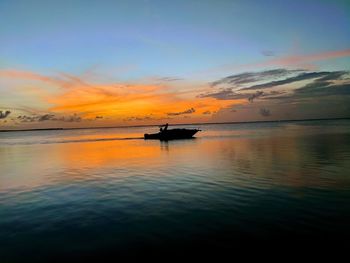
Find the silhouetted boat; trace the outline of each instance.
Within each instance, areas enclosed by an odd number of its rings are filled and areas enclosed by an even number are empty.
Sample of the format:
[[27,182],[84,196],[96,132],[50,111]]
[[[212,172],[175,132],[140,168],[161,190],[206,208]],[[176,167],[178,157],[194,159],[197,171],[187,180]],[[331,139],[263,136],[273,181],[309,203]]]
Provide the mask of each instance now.
[[166,123],[164,131],[161,127],[160,132],[153,134],[144,134],[144,139],[153,139],[164,140],[183,139],[187,139],[191,138],[199,131],[201,130],[197,129],[167,129],[168,125]]

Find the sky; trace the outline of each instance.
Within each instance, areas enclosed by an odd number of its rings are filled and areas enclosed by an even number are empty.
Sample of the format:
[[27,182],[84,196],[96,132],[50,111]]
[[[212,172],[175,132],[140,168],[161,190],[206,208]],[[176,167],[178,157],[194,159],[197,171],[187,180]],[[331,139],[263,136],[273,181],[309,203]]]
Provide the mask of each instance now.
[[68,1],[0,0],[0,129],[9,129],[120,126],[171,123],[227,122],[350,117],[350,3],[346,1],[305,0],[263,1],[256,0],[206,1],[130,1]]

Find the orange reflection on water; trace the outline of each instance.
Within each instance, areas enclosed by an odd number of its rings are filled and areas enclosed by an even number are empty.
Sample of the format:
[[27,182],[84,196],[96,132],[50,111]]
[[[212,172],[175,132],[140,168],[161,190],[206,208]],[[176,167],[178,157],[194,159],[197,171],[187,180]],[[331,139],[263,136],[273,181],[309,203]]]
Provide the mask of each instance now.
[[114,140],[110,141],[82,142],[42,144],[9,146],[0,148],[0,156],[2,163],[0,170],[1,180],[0,191],[8,189],[18,188],[23,190],[55,183],[60,180],[87,179],[98,170],[114,167],[118,168],[137,164],[146,168],[148,164],[157,159],[161,153],[159,142],[152,142],[146,143],[142,140]]
[[[250,130],[245,136],[243,131],[236,137],[216,137],[206,136],[204,131],[198,139],[167,142],[151,141],[146,141],[142,139],[78,142],[4,146],[0,146],[0,159],[2,163],[0,169],[0,190],[15,188],[27,189],[44,185],[79,180],[99,179],[109,176],[117,177],[124,176],[132,176],[133,171],[139,175],[164,176],[171,174],[178,177],[195,176],[213,181],[220,180],[230,185],[246,187],[257,185],[261,188],[286,187],[296,188],[309,187],[318,187],[322,188],[333,187],[341,188],[349,185],[349,179],[345,176],[350,168],[347,156],[348,152],[347,135],[335,134],[315,134],[289,133],[285,135],[272,133],[254,137]],[[80,140],[77,135],[74,140]]]
[[81,143],[70,143],[59,145],[58,150],[65,167],[70,168],[76,168],[83,167],[94,168],[103,167],[111,165],[122,165],[130,162],[131,160],[136,161],[141,164],[147,165],[147,161],[143,159],[157,158],[160,154],[159,142],[154,142],[146,143],[142,140],[121,140],[115,141],[110,141],[95,142]]

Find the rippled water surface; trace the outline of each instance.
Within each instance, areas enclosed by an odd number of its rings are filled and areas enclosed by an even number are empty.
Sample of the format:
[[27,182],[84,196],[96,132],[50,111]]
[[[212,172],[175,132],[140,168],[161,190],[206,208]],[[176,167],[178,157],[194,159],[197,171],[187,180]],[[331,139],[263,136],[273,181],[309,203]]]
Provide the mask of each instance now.
[[156,127],[19,132],[0,133],[0,262],[34,261],[86,257],[118,252],[136,251],[140,249],[178,248],[191,250],[196,247],[229,248],[239,243],[258,241],[284,240],[288,238],[299,241],[312,240],[338,241],[342,238],[350,238],[350,121],[344,120],[326,121],[205,125],[191,126],[202,130],[195,139],[164,142],[142,140],[143,133],[155,131]]

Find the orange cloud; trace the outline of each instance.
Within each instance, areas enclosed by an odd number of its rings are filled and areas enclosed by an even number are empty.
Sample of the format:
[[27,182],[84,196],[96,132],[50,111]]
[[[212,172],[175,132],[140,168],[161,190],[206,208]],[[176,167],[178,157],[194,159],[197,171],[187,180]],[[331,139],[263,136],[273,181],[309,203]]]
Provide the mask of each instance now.
[[31,79],[43,81],[50,81],[51,79],[51,78],[43,76],[42,75],[31,72],[26,71],[10,70],[1,70],[0,73],[0,77],[11,78],[27,79]]
[[307,55],[296,55],[286,56],[274,59],[261,63],[260,64],[261,66],[274,65],[288,66],[291,65],[299,65],[316,61],[319,61],[331,59],[350,56],[350,49],[345,49],[347,50],[343,50],[324,52]]
[[87,118],[93,117],[96,115],[101,115],[118,119],[123,119],[132,116],[153,116],[158,118],[167,117],[169,112],[180,112],[190,108],[194,108],[197,110],[191,116],[199,115],[203,112],[208,111],[216,111],[223,107],[233,104],[233,101],[221,102],[211,98],[203,99],[188,97],[184,97],[183,95],[173,91],[167,91],[165,87],[161,87],[145,85],[130,85],[126,88],[122,88],[117,86],[100,86],[96,86],[80,87],[68,90],[58,95],[48,97],[47,101],[54,106],[50,108],[51,111],[58,112],[74,113],[78,112]]
[[311,62],[333,59],[342,57],[346,57],[350,56],[350,49],[344,49],[346,50],[341,50],[322,52],[313,54],[303,55],[290,55],[278,57],[264,61],[255,63],[236,65],[228,64],[215,68],[203,71],[198,72],[195,74],[202,74],[200,75],[216,72],[230,71],[235,70],[235,71],[240,70],[244,70],[268,67],[272,66],[283,67],[296,66],[311,70],[313,70],[317,67]]
[[[191,116],[191,120],[201,120],[210,118],[210,115],[203,115],[203,112],[215,112],[225,107],[235,104],[241,104],[246,103],[246,100],[232,100],[220,101],[213,98],[197,98],[196,96],[200,91],[198,85],[190,89],[183,90],[162,84],[134,84],[126,83],[98,84],[88,82],[78,77],[63,73],[54,77],[44,76],[35,73],[22,71],[0,71],[0,77],[5,77],[13,79],[30,80],[38,81],[39,85],[36,85],[35,93],[30,93],[34,96],[41,99],[42,103],[49,106],[47,109],[49,113],[66,115],[69,114],[77,114],[84,119],[95,119],[96,116],[104,116],[103,121],[107,120],[120,122],[127,119],[132,120],[158,120],[164,118],[171,118],[175,121],[181,119],[182,121],[184,116],[171,116],[167,113],[176,112],[183,112],[190,108],[194,108],[196,110],[185,116]],[[45,92],[49,88],[54,88],[55,92]],[[40,81],[45,84],[40,86]]]

